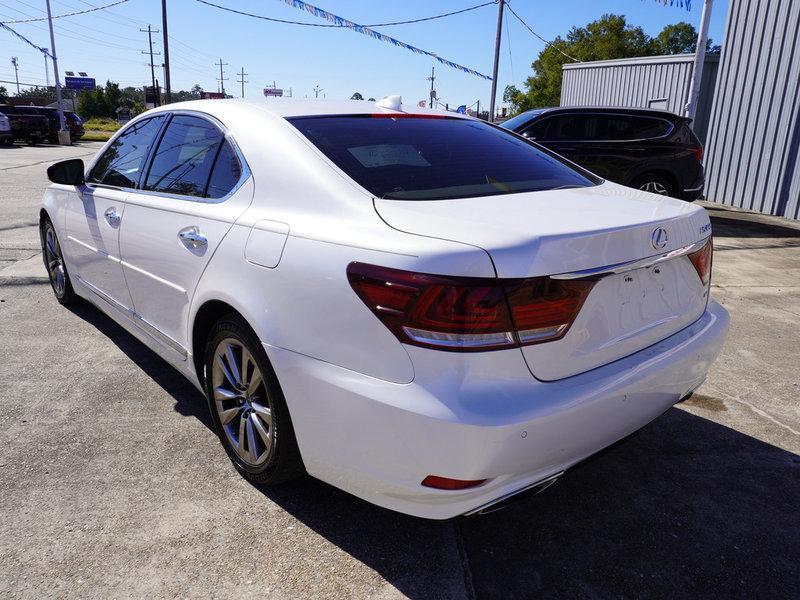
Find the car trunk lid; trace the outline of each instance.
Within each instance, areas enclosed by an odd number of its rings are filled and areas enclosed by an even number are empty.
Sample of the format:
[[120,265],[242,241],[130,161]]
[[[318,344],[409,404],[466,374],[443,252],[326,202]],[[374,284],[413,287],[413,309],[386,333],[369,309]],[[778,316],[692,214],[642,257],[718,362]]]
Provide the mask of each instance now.
[[486,250],[493,260],[498,278],[509,279],[550,276],[587,271],[586,276],[613,266],[661,256],[671,253],[683,255],[651,265],[628,269],[623,272],[605,272],[600,275],[571,326],[561,339],[521,347],[532,374],[541,380],[554,380],[584,372],[646,348],[689,325],[704,312],[708,291],[684,251],[710,235],[709,218],[702,208],[673,199],[660,197],[607,182],[600,186],[473,198],[430,201],[375,200],[376,211],[391,227],[411,233],[472,244]]

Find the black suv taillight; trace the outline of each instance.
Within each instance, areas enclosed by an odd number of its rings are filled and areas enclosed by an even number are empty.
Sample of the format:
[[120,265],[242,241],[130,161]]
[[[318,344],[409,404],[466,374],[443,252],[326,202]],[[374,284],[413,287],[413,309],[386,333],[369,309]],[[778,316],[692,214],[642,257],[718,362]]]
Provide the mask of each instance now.
[[347,269],[348,279],[353,289],[374,314],[404,343],[452,351],[483,351],[515,347],[555,340],[564,337],[595,282],[591,280],[564,281],[541,277],[522,279],[500,279],[453,277],[417,273],[361,263],[351,263]]

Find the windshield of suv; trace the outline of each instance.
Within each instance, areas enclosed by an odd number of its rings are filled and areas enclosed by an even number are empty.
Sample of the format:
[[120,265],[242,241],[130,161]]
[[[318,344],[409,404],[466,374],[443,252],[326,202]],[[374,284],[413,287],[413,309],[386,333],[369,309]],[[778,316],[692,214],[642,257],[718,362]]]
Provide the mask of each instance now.
[[287,119],[344,172],[378,198],[406,200],[434,200],[528,192],[568,187],[585,187],[595,185],[601,181],[588,173],[576,170],[554,155],[510,133],[481,121],[459,118],[406,115],[379,114],[311,117],[297,117]]

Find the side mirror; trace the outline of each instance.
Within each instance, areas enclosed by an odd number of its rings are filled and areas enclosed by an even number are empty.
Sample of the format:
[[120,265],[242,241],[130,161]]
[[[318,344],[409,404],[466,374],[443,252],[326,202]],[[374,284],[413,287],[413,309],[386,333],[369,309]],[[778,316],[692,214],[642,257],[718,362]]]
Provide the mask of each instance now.
[[78,186],[84,184],[84,162],[80,159],[70,159],[55,163],[47,168],[47,175],[50,181],[54,183],[67,185]]

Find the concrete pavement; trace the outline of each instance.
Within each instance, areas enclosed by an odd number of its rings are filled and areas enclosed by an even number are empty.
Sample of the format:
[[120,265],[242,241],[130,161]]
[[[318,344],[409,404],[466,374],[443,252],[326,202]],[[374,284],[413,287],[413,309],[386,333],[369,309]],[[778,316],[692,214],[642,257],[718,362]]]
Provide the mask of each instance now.
[[712,210],[716,246],[713,295],[732,312],[732,329],[722,356],[695,398],[671,410],[635,436],[577,468],[547,492],[492,515],[441,522],[424,521],[381,510],[310,478],[269,490],[255,489],[236,474],[210,428],[203,397],[158,357],[87,303],[70,311],[55,303],[38,256],[37,214],[47,165],[57,159],[91,154],[100,145],[0,149],[0,525],[0,595],[7,597],[229,597],[320,598],[729,597],[794,597],[797,593],[800,552],[800,413],[798,409],[800,338],[800,224],[720,209]]

